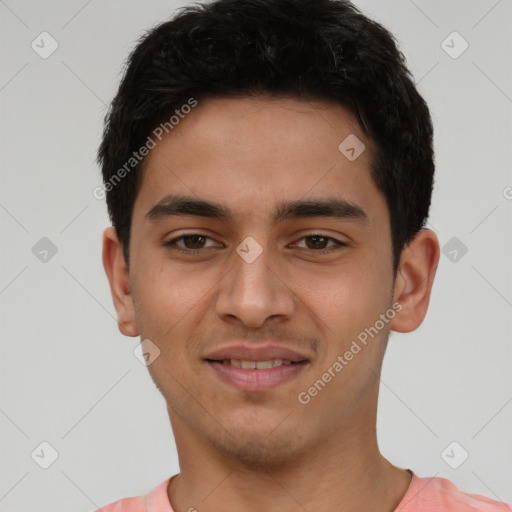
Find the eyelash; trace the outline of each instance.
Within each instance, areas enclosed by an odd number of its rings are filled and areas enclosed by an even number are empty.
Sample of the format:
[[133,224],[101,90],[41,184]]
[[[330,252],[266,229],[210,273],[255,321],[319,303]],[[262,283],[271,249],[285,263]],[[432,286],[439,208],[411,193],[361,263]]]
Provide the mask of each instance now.
[[[190,233],[186,233],[163,243],[163,245],[172,249],[173,250],[183,254],[192,255],[204,252],[205,248],[197,249],[183,249],[175,246],[176,242],[188,237],[195,236],[199,236],[209,240],[213,240],[212,238],[200,233],[192,232]],[[316,256],[324,255],[340,248],[348,245],[348,244],[329,236],[319,233],[314,233],[301,237],[298,241],[308,238],[318,237],[331,241],[335,242],[335,246],[331,246],[330,248],[317,250],[313,249],[308,249]]]

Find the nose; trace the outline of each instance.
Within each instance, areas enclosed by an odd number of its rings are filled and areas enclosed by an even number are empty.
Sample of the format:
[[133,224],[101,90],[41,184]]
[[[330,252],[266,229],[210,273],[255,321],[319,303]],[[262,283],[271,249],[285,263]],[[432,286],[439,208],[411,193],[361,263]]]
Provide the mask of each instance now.
[[247,327],[256,328],[261,327],[270,317],[281,317],[286,320],[291,317],[295,310],[297,301],[294,293],[289,287],[285,273],[281,268],[276,259],[272,257],[270,250],[266,249],[254,261],[246,260],[237,253],[233,254],[232,268],[223,278],[216,303],[216,312],[222,319],[231,323],[241,322]]

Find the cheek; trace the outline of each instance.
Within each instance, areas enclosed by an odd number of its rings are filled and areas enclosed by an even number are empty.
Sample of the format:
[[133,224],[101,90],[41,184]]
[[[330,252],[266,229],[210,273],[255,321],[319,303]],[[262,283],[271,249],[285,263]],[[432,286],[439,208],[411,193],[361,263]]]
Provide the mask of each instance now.
[[168,263],[157,266],[152,270],[147,266],[145,271],[140,273],[135,283],[137,292],[136,297],[137,321],[140,329],[141,339],[149,339],[155,343],[160,351],[159,357],[147,368],[153,379],[166,397],[177,403],[185,399],[179,383],[188,382],[187,388],[192,392],[196,387],[193,376],[197,370],[195,357],[197,350],[192,336],[198,324],[198,318],[206,315],[207,294],[211,287],[210,283],[195,273],[185,272],[177,266]]
[[344,265],[329,269],[329,272],[303,272],[297,282],[297,288],[300,292],[305,303],[321,321],[328,337],[336,336],[343,340],[352,335],[356,334],[370,322],[374,322],[387,306],[387,289],[382,283],[383,277],[378,267],[362,260],[361,262]]
[[149,269],[140,275],[136,283],[139,302],[139,313],[147,323],[147,319],[151,319],[156,325],[169,328],[196,309],[201,309],[203,304],[207,302],[207,296],[212,284],[207,276],[198,272],[184,271],[182,267],[167,262],[158,266],[153,270]]

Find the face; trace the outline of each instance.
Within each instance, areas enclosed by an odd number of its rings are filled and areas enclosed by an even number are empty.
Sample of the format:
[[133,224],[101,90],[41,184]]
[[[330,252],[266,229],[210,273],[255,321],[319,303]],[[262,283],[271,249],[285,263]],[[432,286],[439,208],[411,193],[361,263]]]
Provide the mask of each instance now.
[[[199,439],[218,452],[248,464],[277,464],[299,458],[320,444],[365,428],[374,421],[380,369],[388,335],[396,312],[389,215],[385,199],[370,176],[370,144],[354,118],[344,107],[330,102],[263,98],[204,99],[146,156],[142,184],[134,206],[130,247],[129,292],[123,305],[116,304],[122,332],[151,340],[161,353],[147,368],[165,398],[176,435]],[[270,369],[241,369],[210,361],[214,352],[235,347],[247,350],[246,360],[269,360],[270,355],[251,351],[271,347],[290,350],[299,362]],[[337,148],[348,135],[354,135],[367,147],[357,159],[349,159]]]

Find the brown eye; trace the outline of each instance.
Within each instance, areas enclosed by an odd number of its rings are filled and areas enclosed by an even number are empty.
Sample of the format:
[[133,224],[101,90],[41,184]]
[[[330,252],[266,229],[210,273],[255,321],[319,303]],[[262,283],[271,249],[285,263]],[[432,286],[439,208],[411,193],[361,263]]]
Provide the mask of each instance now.
[[[203,249],[207,249],[213,247],[205,245],[208,240],[215,241],[208,236],[198,233],[187,233],[163,243],[163,245],[179,252],[188,254],[192,254],[200,252],[204,252]],[[220,246],[217,244],[213,244],[213,246]],[[178,244],[182,241],[182,245]]]
[[207,237],[200,235],[186,235],[182,237],[182,239],[186,248],[191,249],[197,249],[202,248],[202,244],[204,244],[205,240]]
[[[331,237],[325,235],[319,234],[314,234],[302,237],[300,240],[306,240],[306,247],[301,247],[296,244],[293,246],[310,250],[308,251],[315,255],[320,255],[325,254],[338,249],[343,246],[347,246],[347,244]],[[329,242],[333,243],[330,247],[326,246]]]
[[325,248],[325,244],[328,243],[329,238],[324,236],[314,235],[310,236],[304,238],[308,240],[312,243],[306,243],[307,247],[311,249],[323,249]]

